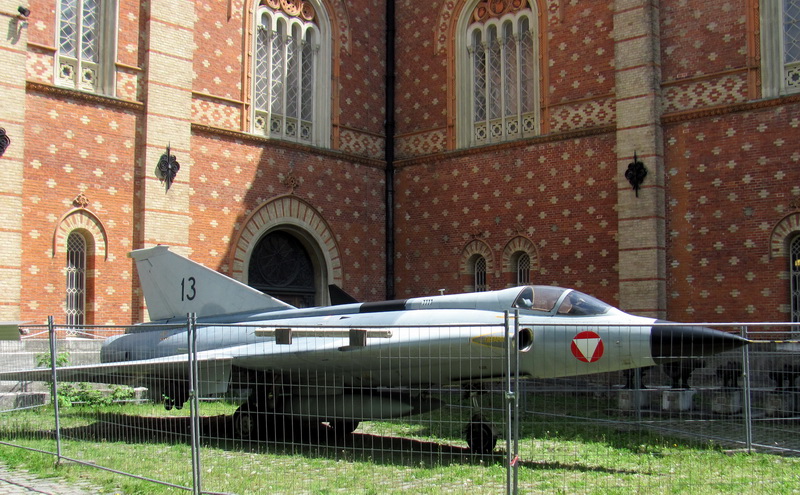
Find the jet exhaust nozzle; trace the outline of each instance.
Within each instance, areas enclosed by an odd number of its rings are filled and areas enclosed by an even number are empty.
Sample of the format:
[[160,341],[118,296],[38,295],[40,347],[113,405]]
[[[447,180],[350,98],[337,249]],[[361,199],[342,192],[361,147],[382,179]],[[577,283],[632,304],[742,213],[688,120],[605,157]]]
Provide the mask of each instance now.
[[748,343],[748,340],[740,336],[722,331],[700,326],[676,325],[667,325],[671,322],[660,320],[655,323],[664,324],[651,327],[651,353],[654,361],[659,364],[686,358],[708,356],[736,349]]

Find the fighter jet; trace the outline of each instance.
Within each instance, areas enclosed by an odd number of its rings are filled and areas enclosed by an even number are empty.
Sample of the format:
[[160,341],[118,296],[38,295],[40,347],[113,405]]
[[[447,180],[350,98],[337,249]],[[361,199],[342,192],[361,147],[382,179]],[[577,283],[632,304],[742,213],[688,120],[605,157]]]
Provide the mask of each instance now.
[[[327,425],[338,433],[349,434],[363,421],[416,415],[444,405],[427,392],[458,383],[467,390],[483,382],[507,376],[509,349],[513,349],[521,376],[535,378],[566,377],[644,367],[732,350],[746,343],[745,338],[704,327],[684,326],[629,314],[577,290],[548,286],[526,286],[486,292],[431,296],[383,302],[354,303],[318,308],[296,308],[170,251],[166,245],[132,251],[151,321],[103,342],[99,364],[59,368],[59,380],[147,386],[153,396],[162,397],[167,408],[183,406],[189,395],[187,314],[196,317],[195,349],[199,396],[223,394],[233,389],[247,389],[249,396],[233,416],[236,434],[244,438],[269,436],[287,425],[281,418]],[[467,426],[467,443],[475,452],[490,452],[496,444],[489,425],[478,419]],[[0,373],[0,380],[49,381],[49,369]]]

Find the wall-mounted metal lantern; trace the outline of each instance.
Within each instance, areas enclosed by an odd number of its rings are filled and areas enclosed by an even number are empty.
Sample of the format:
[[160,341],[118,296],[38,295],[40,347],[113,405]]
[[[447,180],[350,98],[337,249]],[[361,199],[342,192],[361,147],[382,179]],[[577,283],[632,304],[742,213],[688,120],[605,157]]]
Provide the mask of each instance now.
[[0,156],[2,156],[6,150],[10,145],[11,140],[10,139],[7,135],[5,129],[1,128],[0,129]]
[[638,190],[647,175],[647,170],[643,162],[639,161],[636,152],[634,154],[634,161],[629,164],[625,176],[627,180],[628,180],[635,192],[637,199],[638,197]]
[[170,149],[170,145],[168,145],[164,154],[162,154],[155,169],[155,175],[160,181],[166,185],[166,191],[169,190],[180,168],[180,166],[176,159],[175,155],[171,154]]

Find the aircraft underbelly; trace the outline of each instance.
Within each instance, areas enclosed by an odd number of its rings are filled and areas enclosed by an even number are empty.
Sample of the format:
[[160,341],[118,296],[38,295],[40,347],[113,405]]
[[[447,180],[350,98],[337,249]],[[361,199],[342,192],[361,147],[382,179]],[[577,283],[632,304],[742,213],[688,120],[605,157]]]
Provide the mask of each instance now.
[[312,353],[283,353],[270,356],[254,356],[237,359],[237,366],[248,369],[278,373],[293,383],[306,384],[340,382],[346,387],[392,387],[425,384],[443,384],[455,381],[498,376],[503,371],[503,361],[498,359],[503,350],[478,347],[470,343],[467,337],[459,340],[443,340],[430,342],[397,342],[376,344],[356,349],[319,351]]

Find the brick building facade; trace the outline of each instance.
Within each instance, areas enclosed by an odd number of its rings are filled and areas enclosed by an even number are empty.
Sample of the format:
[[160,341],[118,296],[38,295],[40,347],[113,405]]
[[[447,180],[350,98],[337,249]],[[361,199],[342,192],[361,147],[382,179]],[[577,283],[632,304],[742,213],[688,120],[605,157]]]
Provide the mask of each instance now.
[[[0,320],[43,321],[47,315],[88,324],[126,324],[146,319],[129,251],[159,243],[246,283],[259,282],[302,304],[328,304],[326,285],[335,284],[362,301],[500,287],[526,282],[575,287],[636,313],[685,321],[790,321],[799,311],[792,295],[793,261],[800,257],[800,147],[796,138],[800,117],[799,46],[791,28],[800,17],[797,0],[611,0],[447,0],[394,2],[394,23],[387,23],[387,3],[375,0],[210,0],[199,2],[180,0],[29,0],[29,16],[17,15],[18,2],[0,0],[1,123],[7,142],[0,157]],[[169,188],[153,171],[168,149],[180,166]],[[647,174],[635,192],[625,173],[638,160]],[[387,56],[386,34],[395,31],[393,60]],[[393,182],[391,209],[386,208],[387,176]],[[304,272],[304,288],[288,280]],[[386,71],[394,68],[395,82],[387,85]]]

